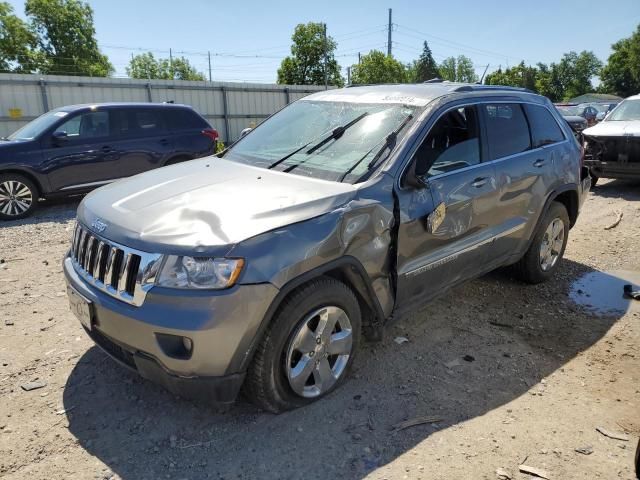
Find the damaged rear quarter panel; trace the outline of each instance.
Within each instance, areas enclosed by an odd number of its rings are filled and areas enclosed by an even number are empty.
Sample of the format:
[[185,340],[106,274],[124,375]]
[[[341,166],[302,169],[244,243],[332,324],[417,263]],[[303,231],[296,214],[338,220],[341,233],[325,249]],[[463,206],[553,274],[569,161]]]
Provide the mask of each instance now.
[[236,245],[227,255],[249,259],[239,282],[243,284],[270,283],[281,289],[291,281],[308,272],[345,257],[352,257],[362,265],[385,317],[391,314],[394,302],[392,271],[394,264],[392,244],[393,210],[394,201],[392,193],[393,179],[387,175],[380,175],[375,180],[364,185],[352,199],[322,215],[258,235]]

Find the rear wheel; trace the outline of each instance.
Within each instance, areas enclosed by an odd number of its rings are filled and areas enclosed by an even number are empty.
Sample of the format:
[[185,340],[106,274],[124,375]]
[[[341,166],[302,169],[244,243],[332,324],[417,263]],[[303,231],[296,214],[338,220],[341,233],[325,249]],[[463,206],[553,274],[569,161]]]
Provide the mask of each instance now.
[[358,302],[352,291],[343,283],[328,277],[315,280],[293,292],[283,303],[260,343],[248,372],[244,388],[248,397],[261,408],[276,413],[306,405],[324,396],[335,389],[347,376],[359,343],[361,326],[361,315]]
[[529,248],[520,261],[514,265],[515,274],[523,281],[534,284],[548,280],[554,273],[562,259],[567,243],[570,224],[569,217],[565,206],[558,202],[553,202],[535,233]]
[[0,175],[0,220],[13,220],[23,218],[28,216],[36,209],[39,195],[37,187],[27,178],[21,175],[9,173]]

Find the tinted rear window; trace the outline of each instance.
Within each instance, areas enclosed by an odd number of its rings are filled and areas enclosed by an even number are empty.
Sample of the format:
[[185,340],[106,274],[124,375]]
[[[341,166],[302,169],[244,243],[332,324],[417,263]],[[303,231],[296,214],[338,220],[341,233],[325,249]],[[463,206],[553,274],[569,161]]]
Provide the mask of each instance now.
[[535,148],[563,141],[565,138],[561,129],[552,114],[544,107],[533,105],[526,105],[526,111],[530,126],[533,144],[533,148]]
[[200,129],[210,128],[210,125],[194,111],[182,108],[170,108],[165,111],[165,115],[168,120],[169,128],[173,130],[192,129]]
[[531,148],[528,124],[521,106],[518,104],[488,104],[481,107],[485,109],[486,125],[490,160],[496,159],[523,152]]

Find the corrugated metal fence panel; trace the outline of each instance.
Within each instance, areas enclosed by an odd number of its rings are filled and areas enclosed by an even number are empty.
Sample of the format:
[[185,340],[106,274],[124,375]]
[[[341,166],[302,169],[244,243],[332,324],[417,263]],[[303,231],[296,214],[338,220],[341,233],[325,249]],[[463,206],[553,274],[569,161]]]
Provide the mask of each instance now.
[[[325,90],[320,86],[288,86],[271,84],[145,80],[86,77],[7,74],[0,74],[0,136],[7,136],[21,126],[49,109],[71,104],[111,102],[157,102],[170,101],[190,105],[205,117],[220,132],[221,138],[226,143],[237,138],[244,127],[257,125],[268,116],[286,105],[287,99],[295,101],[315,91]],[[228,122],[229,132],[225,131]],[[225,113],[225,95],[227,108]]]

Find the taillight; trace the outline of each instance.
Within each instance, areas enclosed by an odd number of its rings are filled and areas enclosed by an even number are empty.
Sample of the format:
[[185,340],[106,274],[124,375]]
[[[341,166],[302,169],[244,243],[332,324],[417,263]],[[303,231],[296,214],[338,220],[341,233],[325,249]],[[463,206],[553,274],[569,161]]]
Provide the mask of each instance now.
[[209,129],[203,129],[201,133],[207,137],[209,137],[212,141],[216,141],[218,139],[219,135],[217,131],[217,130],[211,128]]

